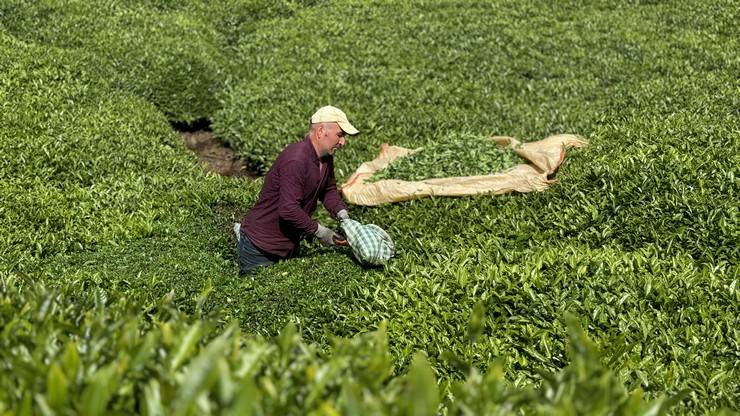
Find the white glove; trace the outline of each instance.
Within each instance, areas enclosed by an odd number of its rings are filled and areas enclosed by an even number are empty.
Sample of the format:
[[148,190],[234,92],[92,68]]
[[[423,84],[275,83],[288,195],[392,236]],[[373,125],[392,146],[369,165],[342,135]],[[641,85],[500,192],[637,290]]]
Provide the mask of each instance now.
[[341,223],[342,219],[343,220],[349,219],[349,215],[346,209],[342,209],[337,213],[337,217]]
[[337,246],[335,240],[342,240],[342,237],[336,233],[332,230],[319,224],[318,223],[318,228],[314,235],[318,238],[321,243],[327,246]]

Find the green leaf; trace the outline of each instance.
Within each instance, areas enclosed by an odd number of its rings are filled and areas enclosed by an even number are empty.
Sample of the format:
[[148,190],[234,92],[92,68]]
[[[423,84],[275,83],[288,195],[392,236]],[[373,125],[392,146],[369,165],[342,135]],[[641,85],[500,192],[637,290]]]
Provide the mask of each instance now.
[[408,406],[407,415],[420,416],[436,415],[439,403],[438,388],[436,381],[435,375],[424,354],[419,352],[414,355],[412,363],[406,378],[406,402]]
[[165,416],[165,410],[162,401],[159,382],[155,379],[151,379],[148,384],[144,387],[145,407],[145,414],[148,416]]
[[246,377],[240,384],[239,393],[235,402],[231,408],[227,412],[228,415],[233,416],[261,416],[267,414],[263,408],[263,396],[255,384],[254,380],[250,377]]
[[189,411],[191,405],[195,403],[201,393],[209,389],[211,385],[215,382],[219,373],[217,362],[218,358],[222,357],[229,345],[228,335],[228,331],[209,343],[205,349],[189,363],[184,372],[183,382],[178,389],[174,403],[175,414],[183,414]]
[[482,299],[475,304],[471,313],[470,318],[468,324],[468,339],[470,343],[474,343],[481,335],[485,329],[486,317],[486,308],[485,303]]
[[87,416],[96,416],[105,414],[106,407],[113,393],[117,387],[117,362],[112,362],[94,373],[87,384],[82,393],[81,401],[80,414]]
[[191,325],[187,332],[180,341],[177,347],[177,349],[170,363],[170,370],[173,371],[177,370],[180,366],[191,354],[197,344],[200,340],[202,325],[200,321],[198,321]]
[[46,385],[47,389],[46,393],[47,403],[53,408],[61,409],[67,401],[68,387],[68,381],[61,367],[57,362],[53,362],[48,370]]
[[76,342],[72,341],[68,341],[66,345],[62,357],[62,365],[67,378],[73,381],[77,379],[79,367],[80,360]]

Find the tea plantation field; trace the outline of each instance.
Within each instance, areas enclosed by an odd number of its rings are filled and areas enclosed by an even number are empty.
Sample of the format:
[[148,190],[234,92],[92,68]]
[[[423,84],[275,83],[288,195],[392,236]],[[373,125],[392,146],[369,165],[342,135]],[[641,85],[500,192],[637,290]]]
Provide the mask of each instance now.
[[[206,0],[46,1],[0,0],[0,349],[0,414],[461,414],[733,414],[740,411],[740,45],[739,1],[538,2],[534,1]],[[531,142],[556,133],[575,133],[590,141],[587,147],[569,152],[550,189],[538,193],[458,198],[429,198],[371,208],[350,206],[352,218],[382,226],[394,239],[399,254],[384,268],[364,269],[346,251],[326,249],[307,241],[301,256],[239,279],[231,225],[255,202],[262,181],[207,175],[172,127],[173,123],[209,123],[215,135],[263,172],[283,146],[302,137],[311,112],[328,103],[343,109],[361,133],[335,156],[338,182],[345,180],[359,164],[374,157],[382,143],[440,149],[446,139],[504,135]],[[465,172],[492,165],[457,145],[452,156]],[[331,225],[328,213],[320,210],[318,220]]]

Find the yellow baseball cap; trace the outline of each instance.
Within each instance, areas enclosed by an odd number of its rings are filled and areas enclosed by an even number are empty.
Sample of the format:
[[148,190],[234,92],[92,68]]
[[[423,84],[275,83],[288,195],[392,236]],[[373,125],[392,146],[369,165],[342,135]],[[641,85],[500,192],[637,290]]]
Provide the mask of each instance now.
[[355,135],[360,132],[353,126],[349,122],[345,113],[341,110],[335,107],[329,105],[320,108],[311,116],[310,123],[336,122],[345,133],[351,135]]

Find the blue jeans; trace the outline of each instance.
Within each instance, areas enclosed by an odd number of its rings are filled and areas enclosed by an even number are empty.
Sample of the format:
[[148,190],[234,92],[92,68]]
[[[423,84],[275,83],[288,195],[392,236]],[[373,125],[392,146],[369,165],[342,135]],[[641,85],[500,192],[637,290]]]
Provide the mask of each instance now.
[[263,252],[253,245],[251,241],[244,234],[239,232],[237,235],[237,245],[238,261],[240,270],[239,274],[242,276],[246,275],[256,268],[268,266],[274,264],[278,259],[278,258]]

